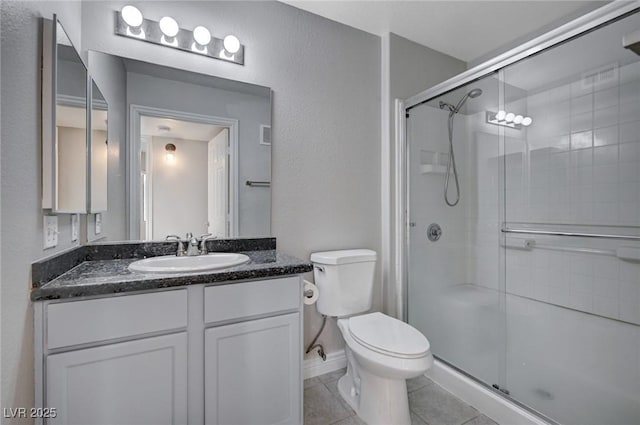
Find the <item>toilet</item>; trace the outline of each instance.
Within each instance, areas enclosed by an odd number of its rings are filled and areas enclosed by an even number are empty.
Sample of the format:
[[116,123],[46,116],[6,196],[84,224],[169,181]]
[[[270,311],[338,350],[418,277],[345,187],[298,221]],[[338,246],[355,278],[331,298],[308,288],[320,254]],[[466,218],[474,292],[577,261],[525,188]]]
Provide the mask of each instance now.
[[314,268],[314,278],[320,294],[316,305],[318,312],[324,315],[337,318],[338,326],[345,341],[345,350],[347,358],[347,373],[338,380],[338,389],[343,398],[368,425],[407,425],[411,424],[407,393],[406,380],[423,374],[434,364],[429,342],[418,330],[403,322],[379,312],[363,314],[371,309],[376,258],[376,251],[364,249],[354,249],[313,253],[310,258]]

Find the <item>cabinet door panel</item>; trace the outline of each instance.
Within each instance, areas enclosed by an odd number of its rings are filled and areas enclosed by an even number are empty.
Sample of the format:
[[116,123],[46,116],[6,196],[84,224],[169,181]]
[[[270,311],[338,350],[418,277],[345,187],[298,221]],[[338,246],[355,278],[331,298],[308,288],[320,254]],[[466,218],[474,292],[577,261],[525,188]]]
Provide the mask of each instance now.
[[80,424],[84,425],[103,424],[147,424],[151,425],[170,424],[184,424],[187,420],[187,333],[156,337],[51,355],[47,357],[46,405],[57,409],[57,418],[49,420],[48,424]]
[[246,425],[297,424],[301,423],[301,404],[300,397],[302,392],[301,371],[301,350],[299,313],[290,314],[208,329],[205,333],[205,415],[207,424],[232,425]]

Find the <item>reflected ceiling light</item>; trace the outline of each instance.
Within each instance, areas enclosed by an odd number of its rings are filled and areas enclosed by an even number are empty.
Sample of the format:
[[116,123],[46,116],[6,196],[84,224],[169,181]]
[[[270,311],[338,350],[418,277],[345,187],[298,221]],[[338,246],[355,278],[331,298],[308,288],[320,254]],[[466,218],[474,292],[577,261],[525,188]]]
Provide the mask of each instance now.
[[205,46],[209,44],[211,40],[211,34],[209,30],[203,26],[197,26],[193,31],[193,37],[196,42],[201,46]]
[[531,125],[532,121],[531,117],[521,115],[521,114],[516,115],[515,113],[509,112],[502,110],[497,111],[499,112],[494,112],[487,110],[486,113],[486,123],[507,127],[513,129],[520,130],[524,127]]
[[139,9],[134,6],[130,5],[125,5],[121,10],[121,14],[122,18],[128,26],[133,27],[139,27],[143,22],[143,16]]
[[236,36],[232,35],[228,35],[224,38],[223,45],[224,45],[224,49],[229,53],[234,54],[238,52],[240,48],[240,42],[238,38]]
[[169,143],[165,145],[166,156],[165,156],[167,161],[172,162],[176,159],[175,158],[176,147],[173,143]]
[[173,18],[169,16],[165,16],[159,21],[159,25],[161,30],[163,34],[167,37],[173,38],[177,35],[179,31],[179,27],[177,21]]

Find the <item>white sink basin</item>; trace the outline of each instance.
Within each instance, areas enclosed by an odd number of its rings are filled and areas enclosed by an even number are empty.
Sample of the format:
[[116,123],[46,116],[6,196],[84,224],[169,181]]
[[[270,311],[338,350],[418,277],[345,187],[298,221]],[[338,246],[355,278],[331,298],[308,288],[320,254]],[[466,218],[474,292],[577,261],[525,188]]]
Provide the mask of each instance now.
[[176,257],[175,255],[167,256],[154,257],[136,261],[129,265],[129,270],[136,272],[151,273],[162,273],[166,274],[181,273],[201,272],[226,268],[243,264],[249,262],[250,258],[244,254],[230,253],[213,253],[205,255]]

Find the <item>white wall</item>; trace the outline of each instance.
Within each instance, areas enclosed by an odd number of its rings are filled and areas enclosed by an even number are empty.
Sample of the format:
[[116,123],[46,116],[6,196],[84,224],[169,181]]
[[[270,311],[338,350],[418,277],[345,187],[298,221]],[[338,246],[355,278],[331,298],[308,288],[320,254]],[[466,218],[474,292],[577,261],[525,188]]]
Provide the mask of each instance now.
[[[83,5],[83,48],[266,86],[274,89],[272,164],[272,234],[277,238],[279,250],[307,259],[311,252],[324,250],[363,247],[380,251],[380,41],[377,37],[276,2],[148,2],[139,5],[144,15],[156,20],[167,14],[173,16],[187,29],[203,23],[211,24],[216,36],[235,33],[247,48],[245,67],[116,36],[113,32],[113,11],[123,6],[123,2],[89,2]],[[334,323],[329,324],[322,339],[328,353],[342,348],[342,340]],[[305,342],[309,342],[320,323],[314,306],[305,309]],[[380,288],[380,272],[376,276],[376,286]],[[380,296],[374,301],[380,309]]]
[[[196,236],[207,233],[207,201],[208,197],[207,188],[207,170],[208,166],[207,149],[207,142],[194,140],[179,140],[171,138],[157,137],[152,137],[152,167],[151,171],[152,185],[152,200],[153,240],[163,240],[169,235],[178,235],[182,237],[189,231]],[[167,162],[165,147],[166,143],[173,143],[176,147],[175,160]]]
[[57,127],[58,147],[58,201],[60,209],[66,211],[74,211],[85,210],[87,204],[87,200],[86,196],[87,192],[85,183],[87,180],[87,159],[86,155],[87,149],[87,133],[86,128],[81,128],[61,127]]
[[4,2],[0,3],[1,17],[1,148],[2,189],[1,194],[2,218],[1,263],[2,339],[2,396],[3,406],[28,407],[33,405],[33,314],[29,298],[30,278],[30,262],[70,246],[70,215],[60,215],[59,242],[57,249],[43,251],[41,196],[40,153],[40,60],[41,42],[40,17],[51,18],[54,12],[58,14],[72,42],[80,48],[81,5],[75,2]]

